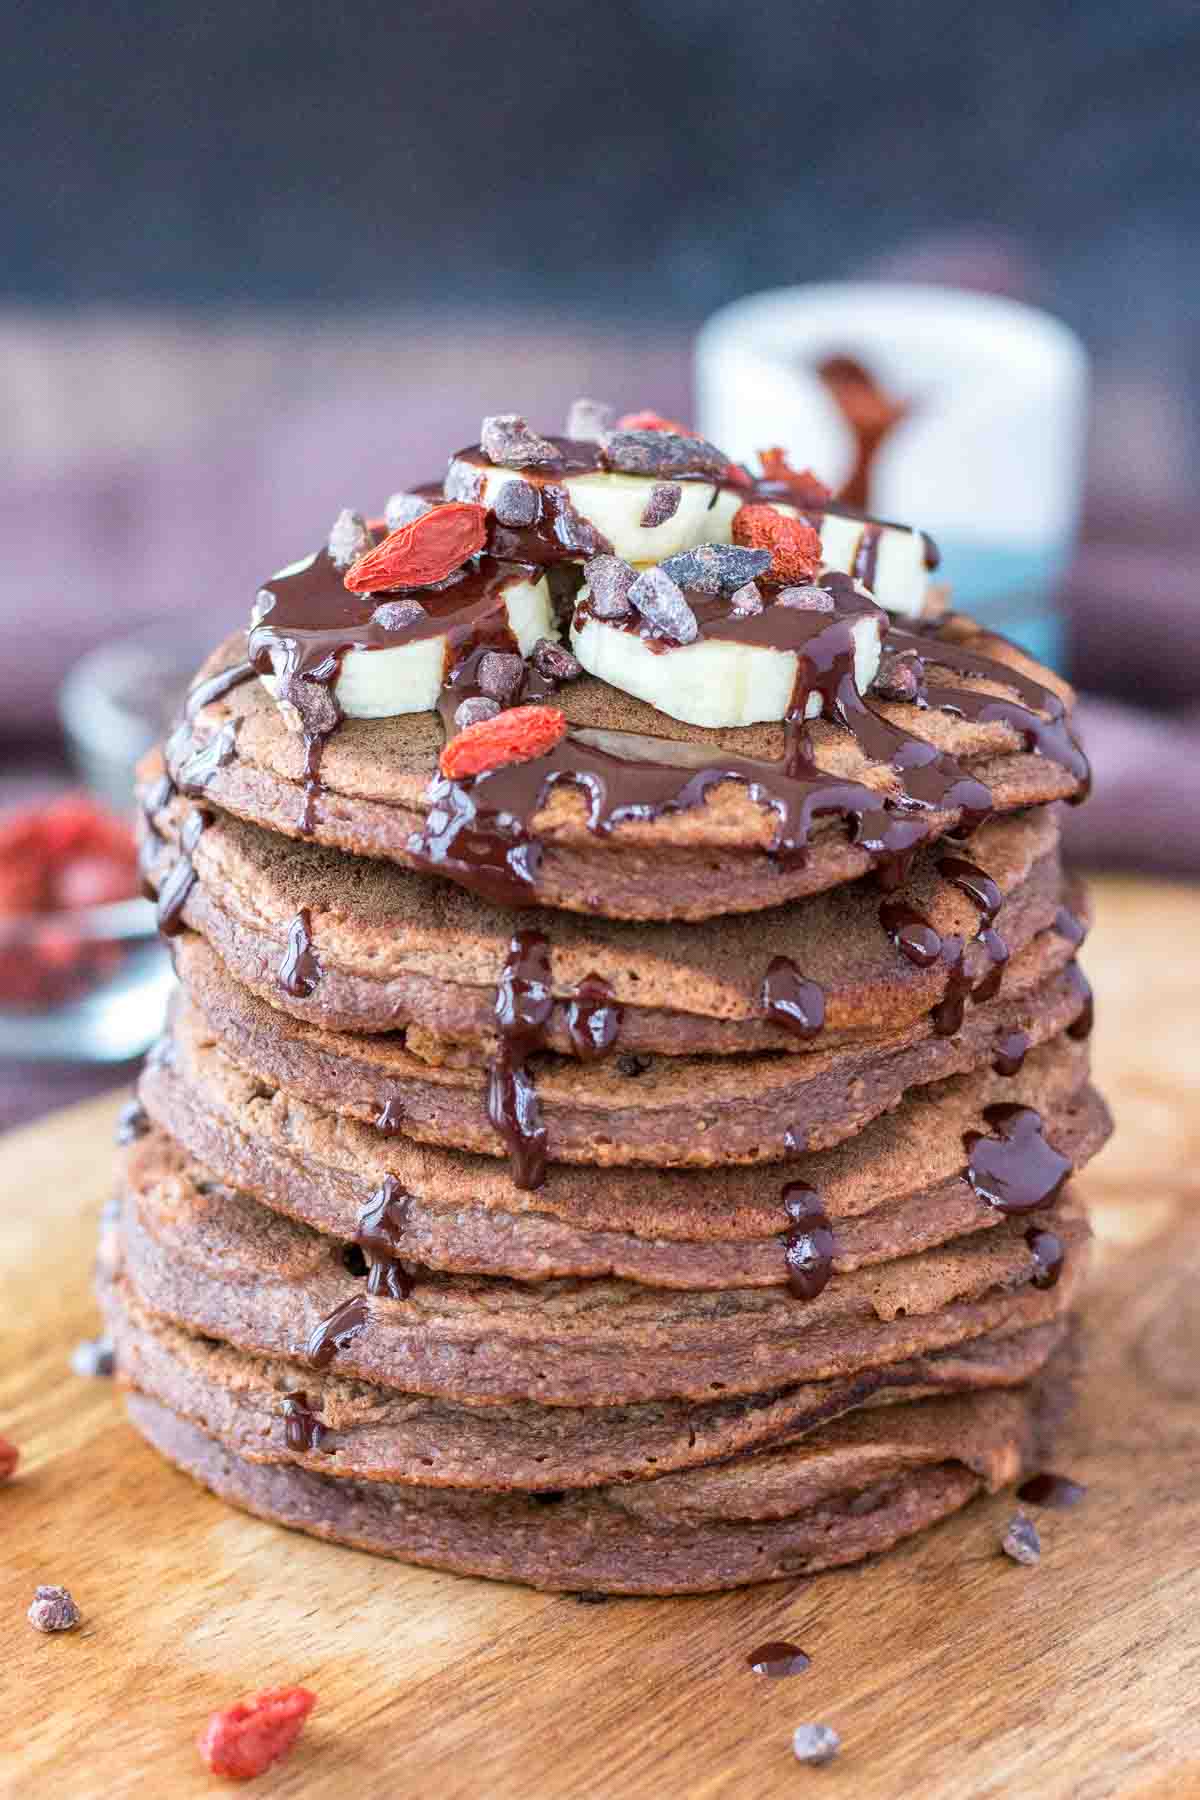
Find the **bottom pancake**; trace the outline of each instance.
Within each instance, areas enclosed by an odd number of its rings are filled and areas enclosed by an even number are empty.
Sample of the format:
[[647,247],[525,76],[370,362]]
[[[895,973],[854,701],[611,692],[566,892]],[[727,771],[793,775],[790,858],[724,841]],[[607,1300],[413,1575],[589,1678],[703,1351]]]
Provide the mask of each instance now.
[[655,1594],[713,1591],[816,1572],[881,1552],[965,1506],[978,1492],[1007,1484],[1041,1461],[1066,1402],[1069,1360],[1057,1358],[1045,1377],[1011,1394],[923,1402],[853,1416],[804,1444],[649,1483],[548,1496],[477,1493],[332,1479],[288,1465],[251,1463],[154,1399],[133,1393],[127,1402],[132,1423],[155,1448],[222,1498],[261,1517],[331,1540],[395,1559],[552,1590]]

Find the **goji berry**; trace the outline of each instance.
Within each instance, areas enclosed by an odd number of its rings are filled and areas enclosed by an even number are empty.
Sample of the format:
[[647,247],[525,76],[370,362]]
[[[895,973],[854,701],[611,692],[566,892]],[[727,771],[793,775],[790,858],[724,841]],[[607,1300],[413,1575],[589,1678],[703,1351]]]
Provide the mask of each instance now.
[[16,1446],[6,1439],[0,1436],[0,1482],[7,1480],[13,1475],[19,1463],[20,1453]]
[[469,726],[449,742],[441,752],[440,767],[444,775],[453,780],[484,773],[506,764],[532,760],[547,753],[565,736],[567,727],[565,715],[559,707],[529,705],[508,710]]
[[689,426],[665,418],[652,410],[647,409],[626,414],[620,417],[617,422],[617,429],[624,431],[642,430],[647,431],[657,431],[691,438],[693,434]]
[[268,1690],[226,1709],[213,1713],[197,1742],[201,1757],[214,1774],[237,1780],[254,1779],[289,1751],[317,1700],[314,1694],[300,1687],[286,1689]]
[[785,449],[778,446],[760,450],[759,457],[765,479],[785,484],[791,489],[799,506],[819,507],[832,498],[832,489],[820,480],[810,468],[798,471],[790,466]]
[[770,579],[780,582],[803,583],[811,581],[820,569],[822,560],[820,535],[812,526],[801,520],[778,512],[770,504],[744,504],[733,517],[732,538],[740,546],[771,550],[772,556]]
[[443,579],[483,547],[486,539],[486,511],[480,504],[454,502],[438,506],[401,526],[351,565],[343,578],[346,589],[358,593],[386,592],[402,587],[419,587]]

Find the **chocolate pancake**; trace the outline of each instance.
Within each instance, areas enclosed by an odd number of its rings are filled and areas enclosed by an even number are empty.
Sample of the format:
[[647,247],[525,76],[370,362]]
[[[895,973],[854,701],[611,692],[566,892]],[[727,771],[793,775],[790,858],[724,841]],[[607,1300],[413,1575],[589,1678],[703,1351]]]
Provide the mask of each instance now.
[[[1034,1046],[1082,1018],[1087,993],[1070,964],[1075,944],[1053,929],[1040,933],[1009,963],[998,999],[967,1007],[961,1029],[943,1036],[929,1017],[879,1040],[796,1057],[773,1053],[733,1058],[662,1057],[628,1075],[621,1057],[585,1065],[549,1054],[530,1061],[547,1154],[552,1162],[693,1167],[781,1160],[805,1148],[823,1149],[857,1132],[910,1088],[990,1063],[998,1041],[1019,1032]],[[481,1065],[431,1064],[410,1053],[400,1035],[357,1036],[323,1029],[278,1012],[235,981],[207,943],[190,933],[176,939],[176,967],[190,996],[230,1057],[266,1085],[349,1118],[375,1122],[416,1141],[500,1156],[511,1146],[491,1122],[486,1101],[489,1074]]]
[[537,1283],[409,1270],[404,1298],[369,1290],[348,1264],[343,1244],[273,1212],[218,1182],[153,1132],[127,1147],[121,1224],[123,1264],[134,1295],[150,1311],[248,1350],[270,1355],[302,1355],[368,1381],[445,1399],[594,1405],[759,1392],[803,1381],[824,1380],[920,1355],[992,1332],[1041,1325],[1065,1312],[1081,1273],[1086,1229],[1069,1191],[1048,1216],[1061,1249],[1062,1279],[1047,1288],[1035,1238],[1047,1215],[1010,1217],[997,1227],[910,1257],[834,1275],[807,1301],[779,1288],[680,1292],[615,1280],[548,1280]]
[[[661,1402],[615,1408],[550,1408],[529,1404],[462,1406],[402,1393],[314,1369],[296,1361],[255,1355],[186,1331],[145,1311],[119,1276],[102,1281],[101,1296],[122,1382],[199,1425],[248,1461],[292,1462],[328,1476],[474,1489],[543,1491],[651,1479],[678,1469],[691,1470],[757,1447],[794,1442],[845,1413],[935,1394],[1012,1388],[1032,1379],[1063,1341],[1069,1326],[1061,1319],[1029,1330],[984,1336],[955,1349],[822,1383],[802,1384],[773,1393],[700,1404]],[[314,1428],[296,1430],[293,1396],[301,1392]]]
[[995,1104],[1030,1106],[1041,1114],[1045,1137],[1079,1171],[1108,1135],[1107,1113],[1087,1081],[1087,1046],[1064,1036],[1031,1053],[1015,1077],[985,1069],[911,1092],[857,1136],[828,1151],[803,1155],[772,1173],[756,1167],[648,1171],[632,1177],[584,1165],[562,1167],[536,1196],[514,1186],[504,1163],[384,1137],[372,1127],[270,1091],[226,1057],[196,1011],[178,1007],[169,1055],[155,1059],[142,1076],[139,1092],[150,1117],[214,1177],[317,1229],[350,1241],[366,1208],[389,1180],[403,1197],[404,1223],[398,1254],[425,1267],[529,1279],[614,1276],[654,1286],[692,1288],[781,1285],[787,1280],[785,1186],[797,1182],[813,1190],[835,1230],[831,1267],[839,1272],[894,1259],[997,1224],[1002,1217],[966,1180],[965,1133],[985,1129],[985,1110]]
[[[443,1489],[333,1480],[294,1466],[248,1462],[157,1401],[133,1394],[128,1402],[131,1421],[161,1452],[227,1500],[293,1528],[403,1560],[555,1589],[641,1593],[708,1592],[849,1563],[880,1550],[956,1511],[980,1491],[1011,1480],[1043,1461],[1064,1403],[1064,1376],[1056,1369],[1011,1396],[926,1401],[853,1420],[795,1449],[725,1465],[701,1479],[693,1508],[680,1498],[685,1476],[670,1476],[662,1502],[654,1502],[655,1482],[597,1490],[569,1491],[552,1504],[532,1496],[461,1493]],[[927,1416],[896,1424],[891,1414],[931,1409]],[[795,1510],[783,1513],[790,1479]]]
[[[857,878],[883,861],[893,870],[912,847],[982,815],[1083,797],[1087,770],[1060,717],[1071,691],[1012,646],[959,618],[928,628],[918,644],[931,678],[917,704],[873,700],[858,729],[818,719],[805,735],[803,781],[794,775],[794,748],[782,724],[714,731],[685,725],[588,676],[555,693],[572,733],[552,758],[462,786],[433,783],[444,734],[436,713],[342,722],[321,744],[316,768],[312,740],[293,730],[257,679],[246,679],[197,708],[167,743],[167,771],[183,793],[276,832],[439,872],[506,900],[622,918],[697,919],[773,906]],[[246,647],[240,633],[219,649],[200,674],[205,682],[238,665]],[[483,822],[485,803],[499,807],[507,822],[498,834]]]
[[[517,925],[547,939],[554,1006],[541,1034],[547,1049],[573,1054],[573,1005],[600,980],[621,1016],[613,1040],[616,1050],[690,1055],[823,1048],[912,1024],[944,1000],[953,980],[951,959],[926,944],[963,946],[963,974],[974,986],[1053,924],[1063,898],[1055,808],[993,820],[974,835],[969,854],[943,844],[920,852],[899,896],[884,898],[872,878],[837,888],[797,905],[715,919],[684,932],[674,925],[591,919],[534,908],[520,916],[411,870],[285,839],[221,814],[211,819],[190,857],[194,875],[179,916],[215,948],[231,974],[268,1003],[306,1021],[337,1030],[390,1033],[404,1026],[447,1040],[494,1045],[496,996]],[[801,1037],[773,1020],[765,1003],[769,973],[785,957],[820,991],[820,1037]],[[153,817],[143,868],[158,890],[175,880],[181,856],[177,834],[188,804],[177,798]],[[905,951],[894,939],[909,915],[928,929]],[[988,897],[983,904],[963,891],[962,882]],[[141,788],[150,807],[157,779]]]

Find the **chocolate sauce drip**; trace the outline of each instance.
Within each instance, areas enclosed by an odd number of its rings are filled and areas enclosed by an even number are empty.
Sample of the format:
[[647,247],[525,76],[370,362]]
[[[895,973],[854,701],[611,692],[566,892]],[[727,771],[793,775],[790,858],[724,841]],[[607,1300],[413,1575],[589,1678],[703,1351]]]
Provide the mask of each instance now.
[[1042,1290],[1051,1289],[1057,1285],[1065,1262],[1065,1248],[1060,1237],[1052,1231],[1034,1226],[1025,1231],[1025,1240],[1036,1266],[1032,1281],[1034,1287]]
[[252,661],[244,660],[196,684],[190,689],[186,698],[185,715],[190,721],[206,706],[222,698],[254,676],[255,670]]
[[865,523],[855,554],[852,571],[855,578],[873,591],[876,579],[879,549],[884,527],[877,522]]
[[960,856],[948,856],[940,859],[937,866],[940,875],[963,892],[980,909],[981,921],[977,938],[989,955],[992,967],[973,988],[973,997],[978,1003],[990,1000],[999,992],[1004,970],[1010,958],[1009,946],[994,928],[994,922],[1004,903],[1004,895],[996,881],[974,862]]
[[969,1131],[963,1137],[969,1160],[965,1175],[977,1195],[1005,1215],[1019,1214],[1054,1206],[1072,1170],[1071,1162],[1049,1144],[1043,1134],[1041,1115],[1031,1108],[1007,1102],[986,1106],[983,1116],[995,1135]]
[[302,1452],[319,1449],[327,1433],[327,1429],[318,1416],[309,1408],[306,1394],[302,1391],[294,1391],[284,1395],[283,1412],[285,1424],[285,1440],[288,1448]]
[[494,1014],[501,1042],[489,1068],[486,1106],[488,1119],[507,1144],[514,1186],[526,1191],[543,1185],[546,1172],[546,1135],[534,1082],[527,1066],[529,1056],[543,1047],[545,1029],[553,1008],[548,940],[542,933],[530,930],[514,934],[498,985]]
[[1076,949],[1082,945],[1087,935],[1087,928],[1083,921],[1065,907],[1060,907],[1056,914],[1053,928],[1057,934],[1065,939]]
[[396,1300],[406,1299],[414,1288],[413,1278],[399,1261],[399,1252],[407,1227],[412,1198],[392,1175],[388,1175],[359,1210],[354,1242],[364,1251],[368,1267],[367,1292],[374,1295],[385,1294]]
[[1040,1472],[1026,1480],[1017,1488],[1017,1497],[1028,1504],[1060,1509],[1073,1507],[1082,1501],[1087,1491],[1086,1487],[1066,1477],[1049,1472]]
[[386,1135],[392,1136],[403,1134],[404,1116],[402,1102],[399,1098],[393,1097],[384,1102],[374,1122],[376,1129]]
[[998,696],[925,683],[918,704],[946,711],[976,723],[1006,722],[1017,734],[1025,746],[1065,769],[1077,783],[1077,791],[1068,798],[1075,805],[1087,798],[1091,779],[1088,762],[1070,730],[1064,705],[1057,695],[1021,671],[937,636],[921,635],[892,626],[886,637],[886,649],[894,654],[912,650],[925,661],[967,676],[992,680],[1016,690],[1020,702]]
[[185,818],[180,834],[178,857],[159,888],[157,900],[156,919],[159,932],[166,937],[176,936],[183,928],[183,910],[197,879],[192,857],[207,822],[205,813],[193,808]]
[[145,1109],[137,1098],[133,1098],[124,1105],[119,1113],[114,1132],[114,1140],[117,1146],[125,1146],[145,1136],[151,1128],[151,1121]]
[[811,1659],[803,1650],[789,1641],[779,1640],[765,1643],[747,1654],[747,1663],[752,1672],[772,1678],[781,1678],[802,1673],[811,1666]]
[[1030,1046],[1030,1040],[1026,1032],[1017,1029],[999,1036],[995,1045],[992,1066],[996,1073],[1011,1078],[1020,1072]]
[[366,1297],[356,1293],[341,1303],[315,1327],[308,1338],[305,1350],[306,1359],[315,1370],[327,1367],[338,1353],[346,1349],[361,1333],[369,1323],[370,1311]]
[[828,357],[817,365],[816,373],[831,395],[854,439],[855,461],[852,471],[840,490],[840,498],[862,508],[867,505],[874,465],[882,444],[895,427],[910,414],[910,404],[890,399],[873,375],[853,357],[839,355]]
[[762,1005],[765,1014],[776,1026],[803,1040],[813,1039],[823,1029],[825,1018],[825,993],[818,983],[804,977],[791,959],[778,955],[769,963],[762,989]]
[[575,1055],[583,1062],[592,1062],[608,1054],[618,1042],[624,1010],[614,1001],[608,983],[593,973],[581,980],[567,1009],[566,1020],[568,1037]]
[[823,1291],[832,1274],[835,1241],[818,1193],[801,1181],[784,1185],[781,1197],[784,1209],[793,1224],[785,1239],[785,1255],[790,1292],[799,1299],[812,1300]]
[[1075,1040],[1086,1040],[1091,1034],[1094,1024],[1094,999],[1091,984],[1076,962],[1072,961],[1067,970],[1067,974],[1076,993],[1081,998],[1081,1009],[1077,1016],[1067,1028],[1067,1035]]
[[884,901],[879,908],[879,919],[885,933],[896,947],[910,962],[922,969],[932,967],[942,957],[943,941],[940,935],[927,919],[902,898],[896,897]]
[[215,734],[198,747],[187,749],[191,742],[190,727],[185,723],[179,727],[168,747],[168,756],[174,769],[175,786],[188,798],[202,798],[215,773],[236,758],[237,721],[229,720]]
[[294,998],[300,999],[309,997],[315,989],[323,972],[313,946],[311,931],[311,916],[309,908],[302,907],[289,925],[287,947],[280,966],[278,979],[285,992]]

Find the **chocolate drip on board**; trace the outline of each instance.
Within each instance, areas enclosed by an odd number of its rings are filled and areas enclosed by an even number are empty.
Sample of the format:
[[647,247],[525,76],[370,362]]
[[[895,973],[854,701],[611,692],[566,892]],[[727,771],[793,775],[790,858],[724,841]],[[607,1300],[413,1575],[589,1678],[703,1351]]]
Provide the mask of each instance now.
[[494,1012],[500,1041],[488,1071],[486,1108],[489,1121],[507,1144],[514,1185],[523,1190],[537,1189],[544,1183],[546,1172],[546,1135],[533,1078],[527,1066],[529,1057],[544,1045],[545,1030],[553,1008],[548,941],[542,933],[526,929],[513,935],[499,981]]
[[183,911],[197,879],[192,857],[207,822],[205,813],[193,808],[186,816],[180,832],[178,856],[158,890],[156,913],[157,928],[164,937],[173,937],[183,929]]
[[1087,1491],[1085,1486],[1064,1476],[1043,1470],[1029,1478],[1017,1488],[1017,1498],[1029,1504],[1051,1508],[1063,1509],[1075,1506],[1083,1500]]
[[313,945],[310,909],[302,906],[289,925],[287,945],[279,970],[278,979],[283,990],[293,998],[302,999],[311,996],[323,973]]
[[801,1182],[785,1184],[781,1196],[783,1207],[792,1224],[785,1239],[785,1256],[789,1289],[794,1297],[807,1301],[814,1299],[823,1291],[832,1275],[835,1241],[819,1195],[814,1189]]
[[597,975],[591,974],[580,981],[567,1008],[566,1017],[567,1035],[575,1056],[582,1062],[591,1062],[606,1056],[617,1045],[623,1018],[623,1009],[614,1001],[609,984]]
[[777,956],[769,963],[762,989],[762,1005],[764,1013],[772,1023],[792,1035],[806,1041],[818,1035],[825,1024],[825,994],[819,984],[803,976],[795,963],[785,956]]
[[305,1348],[305,1358],[313,1368],[319,1370],[328,1366],[339,1352],[345,1350],[361,1333],[369,1322],[370,1311],[365,1295],[355,1294],[342,1302],[315,1327],[309,1336]]
[[285,1441],[288,1448],[301,1452],[319,1449],[327,1433],[327,1429],[317,1414],[309,1408],[306,1393],[302,1391],[293,1391],[285,1395],[283,1401],[283,1414],[285,1425]]
[[1032,1108],[1007,1102],[986,1106],[983,1116],[993,1135],[970,1130],[963,1136],[969,1159],[965,1175],[977,1196],[1005,1215],[1016,1215],[1054,1206],[1072,1170],[1072,1163],[1045,1140],[1041,1115]]
[[399,1251],[407,1228],[411,1198],[394,1176],[388,1175],[359,1209],[354,1242],[364,1253],[367,1264],[367,1293],[375,1295],[385,1294],[396,1300],[407,1299],[414,1285],[413,1278],[399,1260]]
[[747,1654],[746,1663],[753,1673],[776,1679],[795,1675],[803,1672],[811,1666],[811,1659],[800,1647],[786,1640],[776,1640],[762,1644]]

